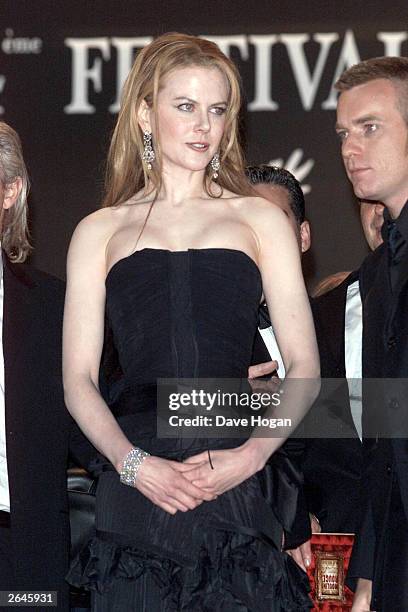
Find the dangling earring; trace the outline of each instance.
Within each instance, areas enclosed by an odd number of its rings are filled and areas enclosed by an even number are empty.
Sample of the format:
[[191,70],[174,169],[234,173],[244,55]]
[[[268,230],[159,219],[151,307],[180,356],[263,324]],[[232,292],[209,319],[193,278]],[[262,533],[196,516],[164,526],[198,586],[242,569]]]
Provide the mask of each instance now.
[[144,150],[142,156],[142,160],[146,163],[147,169],[149,172],[152,168],[152,163],[155,159],[155,153],[152,147],[152,136],[151,132],[145,131],[144,130],[143,135]]
[[218,172],[220,168],[220,158],[219,153],[215,153],[210,163],[211,167],[213,171],[212,179],[215,180],[218,178]]

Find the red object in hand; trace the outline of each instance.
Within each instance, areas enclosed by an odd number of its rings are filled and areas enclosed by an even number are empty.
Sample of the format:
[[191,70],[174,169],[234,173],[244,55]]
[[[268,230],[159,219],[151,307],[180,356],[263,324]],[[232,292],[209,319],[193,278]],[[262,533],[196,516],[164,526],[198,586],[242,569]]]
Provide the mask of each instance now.
[[312,591],[311,595],[315,605],[312,611],[335,612],[351,610],[353,594],[344,583],[348,567],[355,535],[351,534],[314,533],[311,540],[312,560],[308,572]]

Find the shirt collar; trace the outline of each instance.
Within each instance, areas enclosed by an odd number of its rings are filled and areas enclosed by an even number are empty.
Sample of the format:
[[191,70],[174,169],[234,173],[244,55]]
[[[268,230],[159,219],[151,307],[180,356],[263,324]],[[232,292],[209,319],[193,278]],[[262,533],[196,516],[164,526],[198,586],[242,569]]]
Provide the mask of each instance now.
[[385,242],[387,242],[388,234],[391,226],[395,223],[400,233],[404,240],[408,242],[408,200],[403,207],[397,219],[392,219],[392,218],[387,208],[384,209],[384,221],[381,232],[383,238]]

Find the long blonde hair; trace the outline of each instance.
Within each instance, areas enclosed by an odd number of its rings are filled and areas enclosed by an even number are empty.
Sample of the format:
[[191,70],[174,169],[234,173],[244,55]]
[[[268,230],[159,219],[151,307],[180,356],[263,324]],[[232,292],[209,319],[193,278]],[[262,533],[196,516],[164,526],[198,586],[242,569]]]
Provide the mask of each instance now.
[[6,210],[2,209],[1,236],[2,247],[7,254],[11,261],[19,263],[24,262],[32,248],[29,241],[27,198],[30,184],[27,170],[24,161],[20,138],[13,128],[4,122],[0,122],[0,180],[4,188],[19,178],[21,179],[21,191],[14,205]]
[[244,162],[238,134],[239,111],[241,104],[240,81],[238,72],[232,61],[223,54],[216,44],[204,39],[179,33],[167,33],[155,39],[139,53],[128,76],[123,89],[121,106],[108,155],[106,173],[104,206],[116,206],[126,201],[139,191],[147,187],[148,181],[157,196],[162,186],[161,160],[158,133],[153,133],[153,145],[156,157],[151,170],[147,171],[142,162],[143,147],[143,134],[138,122],[138,112],[143,100],[155,111],[157,107],[157,97],[164,77],[173,70],[191,66],[218,68],[225,77],[229,88],[229,94],[224,133],[220,145],[219,151],[221,164],[217,183],[221,189],[217,188],[214,194],[214,184],[211,177],[211,169],[207,168],[204,179],[204,188],[209,196],[218,197],[224,188],[238,194],[247,195],[252,193],[244,174]]

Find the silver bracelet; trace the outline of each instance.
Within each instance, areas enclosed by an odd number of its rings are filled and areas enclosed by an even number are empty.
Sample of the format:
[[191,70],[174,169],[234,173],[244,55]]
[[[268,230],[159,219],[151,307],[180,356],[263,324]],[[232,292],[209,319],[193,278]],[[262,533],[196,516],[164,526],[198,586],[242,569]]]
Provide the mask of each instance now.
[[137,447],[134,447],[127,453],[123,461],[122,468],[120,472],[120,482],[126,485],[130,486],[134,486],[138,472],[142,464],[146,458],[150,456],[150,454]]

